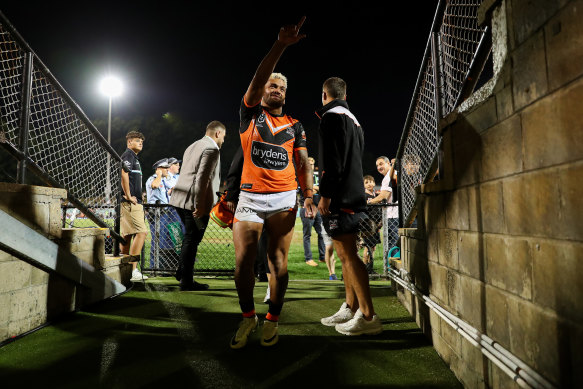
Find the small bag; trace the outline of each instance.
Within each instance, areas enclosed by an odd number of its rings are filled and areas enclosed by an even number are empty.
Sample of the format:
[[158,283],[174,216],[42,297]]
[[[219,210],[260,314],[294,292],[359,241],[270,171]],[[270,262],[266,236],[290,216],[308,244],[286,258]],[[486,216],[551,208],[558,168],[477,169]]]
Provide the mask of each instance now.
[[389,259],[390,258],[400,258],[400,249],[398,246],[394,246],[389,250],[387,255]]
[[225,198],[227,193],[224,193],[220,198],[218,202],[215,204],[210,213],[210,218],[222,228],[226,228],[228,227],[232,229],[234,219],[234,215],[227,207]]

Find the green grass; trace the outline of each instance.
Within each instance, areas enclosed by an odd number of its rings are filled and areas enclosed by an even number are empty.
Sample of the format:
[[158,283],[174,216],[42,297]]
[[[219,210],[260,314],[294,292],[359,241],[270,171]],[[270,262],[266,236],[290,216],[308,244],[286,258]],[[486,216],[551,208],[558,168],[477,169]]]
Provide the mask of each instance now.
[[[210,220],[205,237],[199,246],[195,270],[206,269],[225,269],[234,271],[235,263],[235,255],[232,240],[232,230],[220,228]],[[329,276],[325,262],[319,263],[316,268],[305,264],[303,245],[303,233],[301,220],[298,216],[294,228],[294,232],[288,256],[288,269],[291,279],[302,279],[327,280]],[[378,244],[374,254],[374,269],[379,274],[383,274],[382,251],[382,244]],[[145,269],[149,267],[151,240],[149,232],[144,248]],[[312,229],[311,245],[314,260],[318,263],[317,233]],[[76,219],[73,227],[92,227],[96,225],[90,219]],[[341,264],[339,259],[336,255],[336,273],[339,279],[342,275]],[[362,248],[359,253],[362,257]]]
[[[331,387],[442,388],[462,388],[455,377],[390,290],[386,281],[371,281],[371,291],[376,311],[383,324],[384,333],[373,337],[346,337],[319,323],[320,318],[336,311],[343,300],[344,292],[341,283],[324,281],[290,281],[280,322],[280,342],[272,349],[263,349],[259,344],[259,331],[252,335],[247,346],[241,350],[231,350],[228,345],[240,319],[240,314],[233,280],[209,279],[210,289],[204,292],[178,292],[176,280],[166,278],[156,278],[135,285],[131,291],[114,299],[104,301],[0,348],[0,381],[6,386],[54,388],[155,388],[179,386],[217,388],[327,388]],[[264,286],[257,286],[255,292],[256,301],[260,301],[265,291]],[[267,309],[267,305],[257,303],[256,309],[262,319]]]

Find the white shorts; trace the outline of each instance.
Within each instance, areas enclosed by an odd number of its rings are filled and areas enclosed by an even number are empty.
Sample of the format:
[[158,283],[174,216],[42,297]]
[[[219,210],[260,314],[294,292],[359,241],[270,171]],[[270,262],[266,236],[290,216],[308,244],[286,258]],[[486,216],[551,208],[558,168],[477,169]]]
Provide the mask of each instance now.
[[327,233],[323,227],[322,227],[321,231],[321,235],[325,244],[325,246],[329,246],[333,245],[333,241],[332,239]]
[[240,193],[236,211],[234,217],[234,222],[241,221],[246,221],[264,224],[265,220],[275,214],[282,212],[296,212],[297,208],[296,203],[296,189],[291,191],[272,193],[254,193],[242,191]]

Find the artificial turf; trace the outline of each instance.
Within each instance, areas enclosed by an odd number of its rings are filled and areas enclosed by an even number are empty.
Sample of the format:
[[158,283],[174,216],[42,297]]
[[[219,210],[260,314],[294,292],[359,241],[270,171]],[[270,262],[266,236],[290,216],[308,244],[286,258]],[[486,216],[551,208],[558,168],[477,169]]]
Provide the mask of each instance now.
[[[259,345],[259,330],[252,335],[246,347],[240,350],[229,349],[229,342],[241,318],[233,279],[205,279],[211,288],[203,292],[179,292],[177,283],[172,277],[148,279],[145,284],[138,283],[126,294],[96,304],[0,348],[0,381],[3,387],[91,388],[95,387],[122,388],[187,386],[192,388],[335,387],[432,388],[454,388],[462,386],[431,346],[408,313],[392,293],[388,281],[371,281],[371,290],[376,311],[383,323],[383,333],[377,336],[346,337],[319,323],[320,318],[334,313],[343,301],[344,290],[341,281],[290,281],[280,322],[280,340],[276,346],[266,349]],[[255,293],[257,310],[261,322],[268,307],[261,302],[265,292],[266,283],[257,283]]]

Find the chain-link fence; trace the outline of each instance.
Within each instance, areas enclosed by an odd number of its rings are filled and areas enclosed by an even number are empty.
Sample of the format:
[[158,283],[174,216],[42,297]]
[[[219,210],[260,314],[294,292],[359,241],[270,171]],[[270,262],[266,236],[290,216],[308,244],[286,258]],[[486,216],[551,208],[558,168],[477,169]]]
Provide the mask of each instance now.
[[120,193],[121,159],[19,34],[0,12],[0,145],[18,161],[18,183],[25,183],[25,170],[31,171],[48,185],[67,189],[68,201],[99,226],[114,228],[113,219],[102,218],[93,211],[105,206],[116,207]]
[[[144,204],[147,224],[150,230],[147,237],[142,254],[142,270],[163,274],[174,273],[179,263],[181,245],[185,230],[180,218],[174,207],[167,205],[158,205]],[[232,231],[228,228],[222,228],[210,220],[207,226],[204,236],[198,247],[194,271],[198,274],[229,274],[234,272],[235,266],[235,255],[232,235]]]
[[438,171],[439,164],[437,160],[441,139],[438,130],[440,119],[454,110],[473,90],[492,45],[487,43],[488,27],[478,26],[478,10],[483,0],[441,0],[435,16],[433,28],[429,37],[420,71],[397,155],[399,173],[400,199],[403,225],[409,226],[413,221],[416,196],[415,187],[422,183],[431,181]]
[[369,275],[378,276],[379,260],[382,265],[382,275],[386,276],[388,271],[388,263],[387,261],[389,250],[398,244],[398,231],[399,225],[397,204],[368,204],[365,216],[359,223],[359,230],[357,244],[359,254],[363,260],[367,268]]

